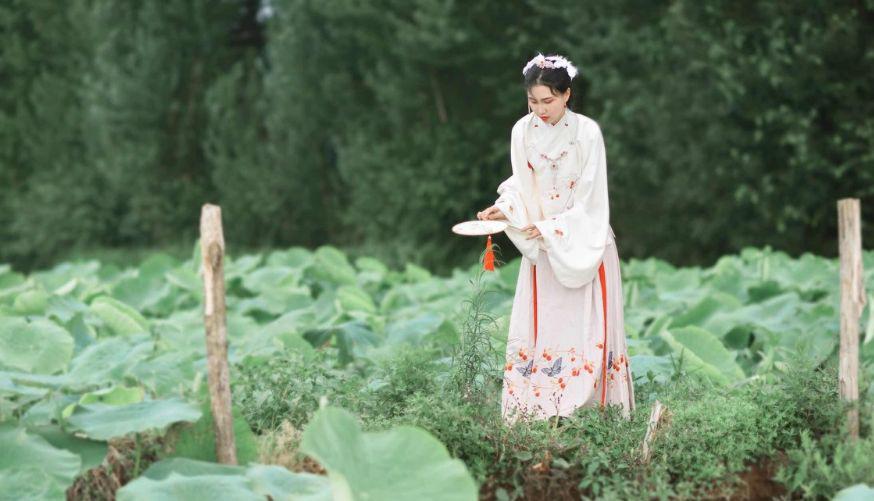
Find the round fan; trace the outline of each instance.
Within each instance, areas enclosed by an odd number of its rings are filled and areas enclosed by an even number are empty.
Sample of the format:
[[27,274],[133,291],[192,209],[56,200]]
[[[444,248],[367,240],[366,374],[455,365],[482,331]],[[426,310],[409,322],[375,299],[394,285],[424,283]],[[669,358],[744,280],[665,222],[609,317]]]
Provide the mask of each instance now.
[[489,235],[503,231],[507,228],[508,224],[506,221],[494,220],[472,220],[459,223],[453,226],[452,231],[457,234],[468,236],[476,236]]

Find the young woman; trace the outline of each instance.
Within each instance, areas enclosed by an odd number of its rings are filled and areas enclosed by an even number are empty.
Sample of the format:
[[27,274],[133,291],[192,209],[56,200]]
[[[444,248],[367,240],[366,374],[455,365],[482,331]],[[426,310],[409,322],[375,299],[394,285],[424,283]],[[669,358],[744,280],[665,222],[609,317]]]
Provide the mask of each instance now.
[[499,196],[494,205],[476,214],[479,220],[503,219],[508,221],[507,235],[523,255],[511,314],[503,382],[502,415],[509,424],[522,417],[537,419],[571,415],[579,407],[619,405],[627,418],[634,407],[633,383],[624,336],[623,298],[617,248],[609,217],[605,147],[598,123],[569,109],[571,81],[578,71],[565,57],[537,55],[522,69],[530,113],[518,120],[512,128],[510,149],[513,174],[496,189]]

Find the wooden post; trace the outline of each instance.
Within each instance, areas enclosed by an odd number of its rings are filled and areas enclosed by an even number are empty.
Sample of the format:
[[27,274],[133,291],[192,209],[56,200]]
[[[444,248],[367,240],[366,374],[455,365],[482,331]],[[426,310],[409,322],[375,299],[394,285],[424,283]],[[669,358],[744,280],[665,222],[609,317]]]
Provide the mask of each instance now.
[[225,289],[223,267],[224,242],[220,207],[206,203],[202,208],[200,224],[200,234],[204,291],[204,321],[205,325],[208,368],[208,382],[215,427],[216,456],[219,463],[237,465],[231,405],[231,396],[229,380],[229,369],[227,357],[228,347],[226,321]]
[[642,447],[642,460],[644,464],[650,461],[652,450],[652,444],[655,438],[663,417],[666,413],[666,409],[660,401],[656,400],[653,405]]
[[841,400],[854,404],[848,412],[847,423],[850,436],[855,439],[859,437],[859,412],[856,406],[859,396],[858,380],[859,360],[859,326],[860,316],[866,302],[863,278],[860,205],[859,199],[842,199],[837,202],[840,267],[841,306],[840,317],[839,387]]

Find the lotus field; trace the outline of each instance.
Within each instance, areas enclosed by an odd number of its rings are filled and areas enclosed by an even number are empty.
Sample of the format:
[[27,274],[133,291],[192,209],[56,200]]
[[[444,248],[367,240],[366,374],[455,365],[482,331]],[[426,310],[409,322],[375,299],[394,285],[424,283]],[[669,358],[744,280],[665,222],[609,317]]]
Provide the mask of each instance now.
[[[227,325],[238,467],[216,463],[208,393],[199,246],[187,261],[156,252],[136,266],[121,267],[96,261],[67,262],[26,275],[0,265],[0,495],[18,499],[268,499],[515,499],[646,496],[664,498],[743,493],[757,486],[800,496],[827,496],[856,483],[874,484],[864,469],[873,464],[839,443],[840,413],[835,372],[840,300],[838,261],[806,254],[796,259],[770,249],[747,248],[706,268],[677,268],[657,259],[622,262],[626,326],[638,407],[630,421],[620,420],[612,410],[584,409],[559,428],[548,422],[500,426],[500,391],[506,335],[520,261],[501,264],[495,272],[483,272],[479,263],[443,278],[413,264],[397,271],[370,257],[351,258],[334,247],[294,248],[225,258]],[[862,403],[874,397],[874,323],[869,300],[861,324]],[[665,401],[673,419],[655,442],[652,460],[644,465],[637,455],[653,400]],[[864,254],[865,286],[874,291],[874,251]],[[826,480],[813,459],[818,453],[832,477]],[[764,472],[762,482],[745,476],[748,471]],[[863,409],[863,433],[871,421]]]

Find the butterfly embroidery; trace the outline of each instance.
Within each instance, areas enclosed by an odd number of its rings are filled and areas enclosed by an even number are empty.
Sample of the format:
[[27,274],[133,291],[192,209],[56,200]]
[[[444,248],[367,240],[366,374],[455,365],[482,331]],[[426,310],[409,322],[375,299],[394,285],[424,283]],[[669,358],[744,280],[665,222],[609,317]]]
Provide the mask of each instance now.
[[527,366],[523,368],[518,367],[515,369],[521,373],[523,377],[528,377],[531,375],[534,361],[532,358],[532,360],[528,362]]
[[551,368],[544,368],[543,371],[546,374],[551,377],[554,377],[560,373],[562,368],[562,359],[560,356],[554,363]]

